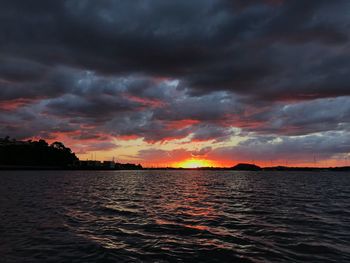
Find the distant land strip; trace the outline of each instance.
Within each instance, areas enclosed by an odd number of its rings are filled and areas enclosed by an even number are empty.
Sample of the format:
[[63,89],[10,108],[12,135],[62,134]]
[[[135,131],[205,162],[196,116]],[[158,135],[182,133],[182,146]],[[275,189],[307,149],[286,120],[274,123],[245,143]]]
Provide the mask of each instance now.
[[0,138],[0,170],[218,170],[223,171],[227,170],[232,171],[346,171],[350,171],[350,166],[338,167],[292,167],[284,166],[260,167],[254,164],[245,163],[241,163],[231,167],[209,167],[187,168],[161,167],[153,168],[151,167],[145,168],[140,164],[128,163],[124,164],[112,161],[85,160],[81,160],[72,152],[70,148],[65,147],[62,142],[55,142],[49,145],[45,140],[31,141],[33,140],[23,141],[7,138]]

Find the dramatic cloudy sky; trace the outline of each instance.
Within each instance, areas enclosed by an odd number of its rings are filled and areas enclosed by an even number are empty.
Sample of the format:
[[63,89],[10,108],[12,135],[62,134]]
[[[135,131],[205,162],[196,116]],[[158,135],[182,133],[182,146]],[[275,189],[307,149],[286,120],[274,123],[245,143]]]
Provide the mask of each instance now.
[[139,162],[145,165],[175,165],[179,162],[193,158],[210,160],[212,164],[229,166],[241,161],[254,162],[264,165],[277,164],[300,165],[312,164],[321,165],[347,165],[350,148],[350,15],[350,0],[175,0],[136,0],[130,1],[108,0],[0,0],[0,137],[8,135],[18,139],[43,138],[49,141],[61,140],[82,158],[110,159],[114,156],[121,161]]

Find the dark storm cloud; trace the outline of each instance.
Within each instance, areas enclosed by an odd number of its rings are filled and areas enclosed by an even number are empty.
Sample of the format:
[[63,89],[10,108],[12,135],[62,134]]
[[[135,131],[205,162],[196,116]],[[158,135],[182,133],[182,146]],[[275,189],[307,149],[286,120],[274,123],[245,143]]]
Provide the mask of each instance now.
[[70,95],[64,96],[57,99],[52,100],[47,104],[49,114],[53,114],[67,117],[68,116],[91,117],[99,118],[101,120],[109,119],[119,112],[137,110],[137,105],[125,100],[118,98],[118,97],[102,94],[102,95],[91,97],[86,97]]
[[165,109],[161,108],[155,111],[154,115],[157,119],[170,120],[176,120],[191,119],[203,121],[209,121],[214,122],[222,120],[225,120],[227,114],[238,114],[242,111],[240,103],[236,97],[226,93],[220,92],[218,93],[212,93],[208,95],[200,96],[186,96],[180,93],[177,97],[174,98],[168,97],[168,105]]
[[271,137],[259,136],[242,142],[236,146],[232,147],[226,147],[218,148],[210,152],[210,157],[216,159],[229,159],[238,161],[251,160],[257,160],[270,162],[270,160],[279,161],[295,161],[309,163],[313,162],[316,160],[325,160],[331,158],[344,159],[350,151],[350,147],[349,132],[327,132],[323,133],[304,136],[288,137]]
[[6,81],[18,83],[23,82],[30,82],[39,81],[45,73],[46,67],[40,64],[35,62],[22,59],[19,59],[11,57],[7,58],[5,56],[0,58],[0,75],[3,81]]
[[304,135],[317,132],[322,132],[340,130],[349,130],[350,116],[350,97],[339,97],[337,98],[320,99],[290,104],[279,104],[272,107],[267,107],[259,109],[252,109],[250,113],[240,118],[236,126],[240,127],[246,131],[256,132],[261,134],[294,135]]
[[201,124],[200,125],[196,125],[193,130],[193,135],[191,139],[194,141],[206,141],[215,140],[216,142],[228,140],[234,133],[229,129],[225,127],[219,125]]
[[[321,99],[289,104],[271,104],[265,102],[249,105],[241,98],[226,92],[218,92],[198,97],[188,96],[186,90],[179,89],[178,82],[165,80],[156,82],[146,77],[133,77],[103,78],[90,73],[77,72],[75,76],[63,77],[69,88],[61,96],[39,100],[28,105],[5,111],[1,116],[2,121],[5,125],[2,129],[1,135],[12,134],[11,129],[17,129],[19,124],[23,127],[27,127],[26,132],[20,131],[21,137],[26,137],[53,132],[70,132],[77,130],[84,129],[86,133],[116,136],[132,136],[141,137],[149,142],[153,142],[184,138],[190,135],[192,141],[202,141],[213,140],[217,142],[227,140],[233,135],[241,136],[233,128],[241,128],[243,132],[251,132],[261,134],[290,135],[302,135],[315,132],[334,130],[348,130],[350,119],[350,97],[340,97],[332,99]],[[85,135],[80,137],[74,133],[73,138],[84,139]]]
[[51,138],[55,137],[55,133],[67,133],[73,132],[79,129],[79,125],[67,122],[68,121],[64,120],[43,114],[41,105],[31,105],[27,106],[21,107],[12,111],[0,111],[0,118],[1,122],[0,137],[11,136],[15,138],[22,139],[33,137]]
[[[302,1],[292,0],[286,1],[280,0],[228,1],[224,0],[134,1],[102,0],[38,1],[0,0],[0,106],[1,136],[10,134],[23,138],[34,136],[50,136],[56,133],[70,133],[73,139],[85,140],[115,136],[131,136],[142,137],[148,142],[153,142],[190,137],[194,141],[223,141],[234,135],[233,128],[242,128],[241,133],[280,136],[305,135],[321,131],[327,136],[327,131],[348,131],[350,119],[349,103],[350,63],[350,49],[349,40],[350,20],[348,16],[350,1],[331,1],[317,0]],[[86,133],[80,134],[82,128]]]
[[[49,98],[60,96],[72,91],[74,82],[73,82],[76,77],[76,71],[65,67],[58,67],[54,68],[49,71],[42,70],[41,66],[34,64],[39,67],[37,68],[30,67],[33,65],[23,64],[24,69],[22,73],[18,67],[11,75],[8,71],[5,77],[0,80],[1,89],[0,92],[0,101],[9,101],[19,99],[29,99],[31,100]],[[14,80],[15,81],[6,79],[6,76],[12,76],[21,75],[21,77]],[[28,80],[28,78],[34,78],[37,80]]]
[[[337,83],[332,86],[333,92],[324,96],[349,95],[349,89],[344,88],[348,79],[336,70],[331,73],[323,70],[317,73],[314,80],[308,79],[315,66],[304,58],[305,53],[312,52],[314,47],[323,49],[323,63],[339,58],[346,54],[346,50],[333,55],[330,46],[340,48],[348,44],[349,28],[349,20],[345,10],[349,8],[349,1],[308,1],[304,3],[299,1],[255,1],[245,4],[241,1],[222,1],[200,0],[170,2],[158,1],[104,1],[53,1],[49,4],[44,1],[23,4],[23,1],[2,1],[2,16],[0,30],[4,36],[0,42],[3,53],[14,56],[20,56],[47,64],[65,64],[112,74],[141,72],[157,76],[169,76],[184,79],[199,93],[222,89],[243,93],[263,96],[267,91],[266,98],[284,98],[285,84],[275,82],[279,79],[285,79],[290,83],[295,82],[294,75],[298,76],[299,85],[293,85],[294,97],[313,96],[322,96],[324,91],[320,78],[341,79],[341,83]],[[290,66],[288,59],[291,55],[303,65],[303,70]],[[312,43],[304,50],[299,52],[300,47],[308,43]],[[332,81],[327,81],[326,86],[330,85]]]

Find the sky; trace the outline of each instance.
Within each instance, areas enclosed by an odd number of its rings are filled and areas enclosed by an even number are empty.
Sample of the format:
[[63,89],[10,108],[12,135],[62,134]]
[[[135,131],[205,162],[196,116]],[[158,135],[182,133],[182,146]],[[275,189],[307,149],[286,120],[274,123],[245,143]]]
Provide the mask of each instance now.
[[350,165],[350,42],[350,1],[346,0],[179,0],[175,1],[155,0],[120,1],[116,0],[37,0],[33,1],[11,0],[0,0],[0,137],[9,136],[18,139],[45,139],[50,142],[61,141],[70,148],[83,160],[92,159],[139,163],[145,166],[231,166],[242,161],[261,165],[318,166]]

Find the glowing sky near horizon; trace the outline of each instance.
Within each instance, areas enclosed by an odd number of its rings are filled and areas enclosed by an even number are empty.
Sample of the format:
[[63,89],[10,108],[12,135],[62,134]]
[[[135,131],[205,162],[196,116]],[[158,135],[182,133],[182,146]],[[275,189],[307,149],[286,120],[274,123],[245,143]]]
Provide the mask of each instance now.
[[115,1],[71,0],[35,1],[3,0],[0,4],[0,137],[10,136],[19,139],[42,138],[51,142],[62,141],[82,159],[93,159],[140,163],[146,166],[231,166],[240,162],[253,162],[260,165],[322,166],[349,165],[350,139],[350,19],[348,13],[350,1],[342,0],[329,1],[265,0],[244,1],[240,0],[185,0],[173,1],[155,0]]

